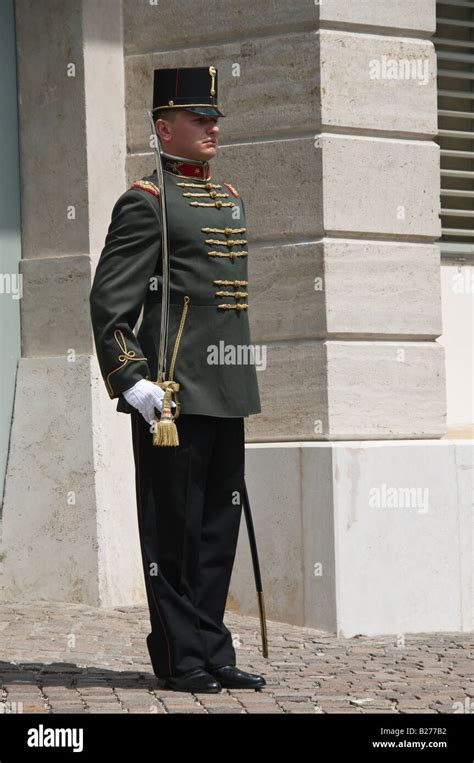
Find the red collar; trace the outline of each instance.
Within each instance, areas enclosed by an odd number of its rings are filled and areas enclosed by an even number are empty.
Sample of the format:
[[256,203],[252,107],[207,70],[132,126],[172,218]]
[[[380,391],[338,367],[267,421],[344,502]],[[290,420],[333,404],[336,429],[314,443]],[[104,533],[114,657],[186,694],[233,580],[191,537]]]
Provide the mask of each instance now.
[[211,177],[210,167],[208,162],[193,163],[189,163],[185,161],[179,161],[168,157],[164,156],[162,157],[163,169],[164,169],[178,176],[203,180],[209,180]]

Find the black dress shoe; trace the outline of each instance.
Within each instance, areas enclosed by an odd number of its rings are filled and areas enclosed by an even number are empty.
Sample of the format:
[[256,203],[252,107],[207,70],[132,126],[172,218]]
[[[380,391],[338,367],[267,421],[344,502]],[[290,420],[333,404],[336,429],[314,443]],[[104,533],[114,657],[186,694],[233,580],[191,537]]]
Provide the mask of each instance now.
[[199,693],[216,693],[222,690],[221,684],[209,673],[203,668],[194,668],[178,676],[174,676],[158,677],[162,688],[169,688],[178,691],[183,691]]
[[261,675],[249,673],[241,670],[232,664],[209,670],[212,674],[224,688],[240,688],[259,689],[267,683]]

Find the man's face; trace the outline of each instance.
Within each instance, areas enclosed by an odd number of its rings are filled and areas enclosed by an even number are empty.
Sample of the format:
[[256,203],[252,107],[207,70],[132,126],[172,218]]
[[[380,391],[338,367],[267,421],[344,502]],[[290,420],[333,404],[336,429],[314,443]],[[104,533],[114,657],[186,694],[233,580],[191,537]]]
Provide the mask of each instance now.
[[156,129],[164,151],[170,154],[200,161],[208,161],[214,158],[218,149],[218,136],[219,132],[218,117],[206,116],[183,110],[178,110],[174,116],[174,120],[157,119],[156,124]]

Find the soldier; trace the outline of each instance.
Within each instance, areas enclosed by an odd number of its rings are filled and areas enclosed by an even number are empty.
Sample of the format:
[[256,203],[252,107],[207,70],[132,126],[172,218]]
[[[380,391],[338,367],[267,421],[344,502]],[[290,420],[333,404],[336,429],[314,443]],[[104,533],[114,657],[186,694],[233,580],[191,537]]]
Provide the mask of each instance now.
[[[264,677],[239,670],[231,634],[223,620],[241,519],[244,472],[244,417],[261,411],[255,363],[232,361],[232,353],[250,347],[246,224],[243,202],[234,186],[212,178],[209,163],[218,152],[219,118],[224,116],[217,106],[217,69],[209,67],[154,70],[153,121],[160,141],[169,237],[170,301],[166,365],[171,379],[180,384],[173,403],[179,446],[155,447],[152,431],[162,411],[164,390],[157,384],[163,286],[160,195],[156,172],[136,182],[117,200],[90,294],[91,316],[99,364],[110,399],[118,398],[117,410],[131,415],[140,542],[151,625],[147,643],[154,672],[164,687],[184,691],[217,692],[223,687],[260,689],[266,683]],[[134,332],[143,305],[143,317],[138,333]]]

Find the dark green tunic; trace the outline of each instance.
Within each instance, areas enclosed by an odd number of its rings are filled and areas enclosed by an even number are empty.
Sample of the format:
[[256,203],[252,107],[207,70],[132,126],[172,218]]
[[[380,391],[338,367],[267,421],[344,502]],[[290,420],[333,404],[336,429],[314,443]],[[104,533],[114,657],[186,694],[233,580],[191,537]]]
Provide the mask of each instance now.
[[[248,253],[244,205],[236,190],[210,177],[208,164],[163,159],[170,247],[170,308],[166,379],[170,378],[171,361],[186,296],[190,299],[175,362],[173,379],[181,384],[178,395],[182,413],[227,417],[247,416],[261,411],[248,319]],[[155,381],[157,377],[161,318],[162,273],[160,200],[157,194],[156,171],[123,193],[113,208],[112,219],[96,271],[90,295],[90,309],[98,360],[110,398],[119,398],[117,410],[128,414],[133,410],[121,393],[143,378]],[[142,323],[136,336],[133,330],[144,307]]]

